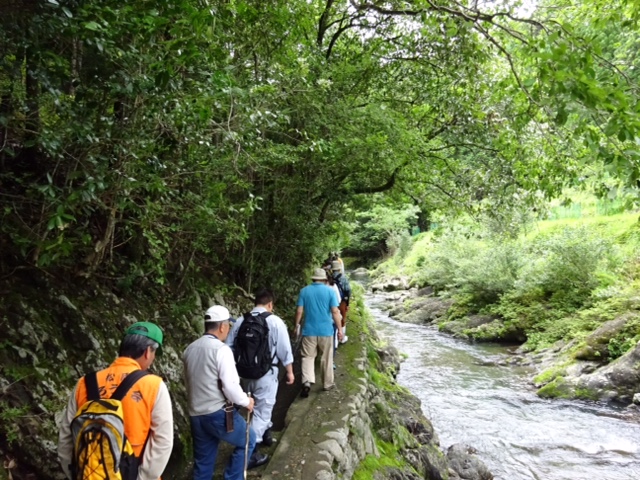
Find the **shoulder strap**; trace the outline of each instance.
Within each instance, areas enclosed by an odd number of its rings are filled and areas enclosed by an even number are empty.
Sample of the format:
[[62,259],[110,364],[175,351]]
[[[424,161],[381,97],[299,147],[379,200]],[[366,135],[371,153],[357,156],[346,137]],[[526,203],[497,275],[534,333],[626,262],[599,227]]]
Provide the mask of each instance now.
[[[269,330],[269,335],[271,334],[267,320],[274,313],[267,311],[259,313],[261,314],[258,315],[261,316],[265,322],[266,325]],[[277,366],[277,362],[273,363],[275,359],[276,361],[277,355],[277,341],[278,339],[276,335],[276,342],[274,346],[275,352],[272,356],[271,358],[272,366]]]
[[122,401],[130,389],[135,383],[143,377],[147,375],[149,372],[145,370],[137,370],[130,373],[119,385],[110,398],[116,400]]
[[87,392],[87,398],[89,401],[94,400],[99,400],[100,396],[97,378],[97,372],[92,372],[85,375],[84,380],[85,378],[85,385]]

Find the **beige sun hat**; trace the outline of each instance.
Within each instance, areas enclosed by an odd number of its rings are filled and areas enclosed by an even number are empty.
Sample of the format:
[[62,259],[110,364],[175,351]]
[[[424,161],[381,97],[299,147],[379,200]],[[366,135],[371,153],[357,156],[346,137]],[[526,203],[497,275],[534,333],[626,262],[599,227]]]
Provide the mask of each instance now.
[[327,275],[324,269],[320,268],[316,268],[312,277],[311,278],[312,280],[317,281],[327,280]]

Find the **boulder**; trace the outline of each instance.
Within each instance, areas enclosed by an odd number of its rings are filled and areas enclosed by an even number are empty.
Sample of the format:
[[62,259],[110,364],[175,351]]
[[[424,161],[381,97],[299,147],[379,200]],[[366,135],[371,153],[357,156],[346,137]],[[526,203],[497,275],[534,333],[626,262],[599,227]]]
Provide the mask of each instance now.
[[588,336],[585,340],[585,345],[576,352],[575,358],[581,360],[596,360],[603,361],[607,359],[609,355],[608,347],[610,340],[622,332],[630,321],[637,320],[640,316],[634,312],[629,312],[620,316],[613,320],[604,323]]
[[615,392],[615,397],[623,401],[630,401],[640,389],[640,371],[637,367],[640,362],[640,341],[635,347],[619,358],[607,365],[598,369],[592,373],[578,377],[575,383],[579,389],[584,388],[593,393],[597,398],[606,399],[610,399],[611,392]]
[[388,312],[389,317],[394,318],[398,317],[399,315],[404,314],[405,310],[404,306],[400,305],[392,305]]
[[419,296],[432,296],[434,293],[434,291],[432,287],[430,286],[428,286],[417,290],[416,295]]
[[417,324],[425,324],[436,323],[444,317],[453,303],[453,301],[449,299],[444,299],[437,297],[426,297],[416,302],[410,307],[410,311],[397,319],[400,321]]
[[393,378],[395,379],[400,369],[401,360],[400,355],[396,347],[389,345],[385,346],[376,350],[376,351],[386,371],[390,373]]
[[377,282],[371,285],[371,291],[374,292],[378,291],[393,292],[400,290],[407,290],[409,287],[409,280],[405,277],[392,277],[392,278],[380,280]]
[[462,331],[470,329],[477,328],[483,325],[493,322],[496,318],[491,316],[483,315],[471,315],[466,317],[460,318],[446,323],[442,325],[441,330],[448,333],[459,336],[464,336]]
[[350,276],[354,278],[355,279],[361,279],[365,278],[369,275],[369,271],[365,268],[359,268],[350,272]]
[[597,368],[600,364],[596,362],[590,362],[580,361],[564,367],[553,380],[546,384],[538,391],[538,395],[545,397],[578,398],[606,401],[615,401],[630,403],[640,389],[640,371],[637,367],[640,363],[640,341],[636,346],[621,357],[607,365]]
[[463,444],[453,444],[447,451],[447,455],[451,468],[455,471],[459,478],[466,480],[493,480],[493,475],[482,461],[475,455],[476,451],[474,448]]

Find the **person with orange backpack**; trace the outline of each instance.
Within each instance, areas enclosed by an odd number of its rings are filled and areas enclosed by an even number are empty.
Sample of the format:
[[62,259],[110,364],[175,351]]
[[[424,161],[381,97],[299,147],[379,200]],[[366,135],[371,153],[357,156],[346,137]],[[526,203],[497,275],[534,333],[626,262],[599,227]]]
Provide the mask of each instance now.
[[167,387],[161,377],[147,372],[163,345],[163,332],[156,324],[149,322],[138,322],[127,329],[119,349],[119,356],[108,368],[85,375],[79,380],[70,398],[60,426],[58,449],[58,457],[66,477],[75,480],[159,480],[169,460],[173,445],[173,416],[170,396]]

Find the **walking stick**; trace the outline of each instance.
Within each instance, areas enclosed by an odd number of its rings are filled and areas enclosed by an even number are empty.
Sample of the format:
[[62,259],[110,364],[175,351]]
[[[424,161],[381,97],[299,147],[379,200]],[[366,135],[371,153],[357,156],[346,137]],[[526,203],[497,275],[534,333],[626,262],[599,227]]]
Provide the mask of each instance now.
[[[250,427],[251,417],[252,411],[247,411],[246,431],[245,446],[244,468],[243,475],[244,480],[248,479],[247,478],[248,462],[248,448],[250,436]],[[247,393],[248,397],[251,398],[251,393]]]

